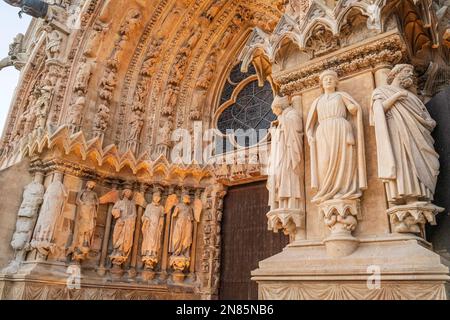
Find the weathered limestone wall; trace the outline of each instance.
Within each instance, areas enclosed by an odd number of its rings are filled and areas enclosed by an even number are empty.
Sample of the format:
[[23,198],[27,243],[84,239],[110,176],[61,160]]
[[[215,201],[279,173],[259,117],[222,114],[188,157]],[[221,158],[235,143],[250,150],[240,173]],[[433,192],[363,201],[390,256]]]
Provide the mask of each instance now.
[[10,243],[15,229],[16,216],[22,200],[22,194],[25,186],[30,183],[32,179],[28,171],[29,165],[29,160],[24,160],[19,164],[0,172],[0,266],[5,266],[12,257],[13,253]]

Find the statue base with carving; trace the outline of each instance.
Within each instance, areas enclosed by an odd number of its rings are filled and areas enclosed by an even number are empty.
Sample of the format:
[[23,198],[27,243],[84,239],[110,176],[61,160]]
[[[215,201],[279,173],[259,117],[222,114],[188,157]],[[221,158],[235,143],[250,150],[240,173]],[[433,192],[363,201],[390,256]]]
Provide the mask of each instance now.
[[420,299],[444,300],[448,298],[446,289],[450,278],[448,274],[448,267],[450,263],[431,250],[431,244],[420,238],[413,235],[391,234],[392,235],[359,238],[359,247],[351,254],[344,257],[336,257],[328,254],[329,248],[325,241],[315,241],[309,240],[297,241],[287,246],[282,252],[259,263],[259,269],[252,271],[252,280],[258,282],[259,294],[259,300],[351,300]]
[[332,200],[323,202],[319,207],[319,210],[324,219],[326,225],[327,225],[331,232],[330,236],[325,239],[324,242],[328,255],[332,257],[344,257],[353,253],[357,248],[360,241],[351,234],[356,228],[360,214],[360,200]]

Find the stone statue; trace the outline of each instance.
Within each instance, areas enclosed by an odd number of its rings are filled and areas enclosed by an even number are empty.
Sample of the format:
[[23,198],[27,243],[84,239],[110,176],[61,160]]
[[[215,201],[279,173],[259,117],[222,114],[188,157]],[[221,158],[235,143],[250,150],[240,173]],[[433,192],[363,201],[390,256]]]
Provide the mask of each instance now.
[[31,247],[38,250],[38,252],[44,256],[47,256],[54,248],[53,240],[56,233],[56,227],[63,215],[63,212],[68,196],[66,188],[62,182],[63,178],[63,174],[59,172],[55,172],[53,179],[53,181],[48,187],[45,193],[42,205],[34,232],[31,244]]
[[171,143],[171,138],[172,122],[171,118],[170,118],[165,121],[164,122],[160,128],[159,127],[158,134],[157,145],[165,145],[169,146]]
[[312,187],[318,191],[312,202],[319,204],[329,200],[348,200],[358,199],[367,185],[363,120],[362,108],[351,96],[344,92],[336,91],[338,83],[338,77],[336,72],[329,70],[321,74],[320,80],[324,93],[313,102],[307,119],[306,130],[311,150],[311,179]]
[[129,124],[130,131],[129,129],[129,131],[127,140],[130,141],[135,141],[139,140],[139,138],[142,128],[144,124],[144,121],[142,117],[142,112],[138,110],[137,110],[132,114],[132,118]]
[[123,199],[118,201],[114,206],[112,210],[112,214],[116,221],[113,234],[113,251],[110,257],[115,267],[119,267],[128,259],[133,243],[133,238],[136,220],[136,203],[132,198],[133,192],[129,189],[125,189],[123,192]]
[[[439,157],[434,147],[434,141],[431,134],[437,124],[431,117],[422,101],[411,91],[414,87],[414,66],[405,64],[399,64],[391,71],[388,77],[388,85],[377,88],[372,95],[371,123],[375,128],[377,145],[378,167],[378,176],[385,183],[386,195],[391,206],[397,206],[392,213],[396,218],[391,215],[391,219],[401,222],[413,212],[426,214],[428,222],[434,223],[434,213],[443,209],[430,205],[434,195],[440,168]],[[399,228],[396,232],[407,232],[412,228]],[[423,227],[424,223],[417,216],[415,220]],[[402,215],[401,205],[409,213]],[[419,233],[415,228],[413,233]]]
[[357,225],[357,220],[360,216],[360,199],[363,190],[367,188],[363,118],[363,112],[361,106],[347,93],[336,91],[338,84],[338,74],[330,69],[320,74],[320,83],[324,93],[313,102],[307,119],[306,130],[310,147],[311,163],[311,186],[318,191],[311,202],[318,204],[320,213],[324,218],[325,223],[331,231],[331,235],[324,240],[329,256],[346,256],[352,253],[358,247],[359,241],[351,235]]
[[68,118],[68,122],[69,128],[73,134],[79,131],[81,125],[83,113],[86,103],[86,99],[81,90],[80,90],[74,104],[70,106],[70,108]]
[[107,128],[110,116],[110,109],[104,104],[100,104],[98,108],[97,113],[95,116],[94,121],[94,130],[96,133],[98,135],[104,132]]
[[173,84],[169,84],[164,99],[162,114],[165,115],[172,115],[174,111],[174,109],[178,101],[179,88]]
[[18,34],[14,39],[12,44],[9,47],[8,56],[0,61],[0,72],[4,68],[11,66],[14,66],[17,70],[21,70],[28,60],[28,56],[24,47],[24,34]]
[[78,72],[75,81],[74,87],[74,91],[78,91],[80,90],[85,93],[87,91],[88,85],[92,75],[93,70],[95,63],[89,61],[84,57],[78,70]]
[[302,211],[303,183],[302,179],[303,159],[303,132],[302,117],[299,112],[290,105],[288,97],[281,97],[277,96],[274,100],[272,107],[273,112],[279,119],[273,123],[271,130],[271,151],[268,166],[268,178],[267,187],[269,191],[269,205],[271,210],[268,214],[269,224],[268,222],[269,230],[278,231],[281,227],[289,233],[294,232],[295,226],[300,227],[300,215]]
[[43,202],[45,190],[43,184],[43,174],[39,172],[35,173],[34,181],[26,186],[23,195],[23,200],[19,209],[16,224],[16,228],[12,238],[11,245],[14,250],[15,254],[14,260],[10,264],[10,265],[2,271],[8,273],[17,273],[20,264],[25,258],[26,252],[30,249],[29,246],[40,206]]
[[99,199],[94,189],[97,184],[93,181],[88,181],[85,189],[78,194],[76,202],[78,207],[78,214],[76,220],[74,235],[74,239],[72,245],[73,254],[72,258],[76,261],[81,261],[85,259],[92,246],[99,204]]
[[48,27],[47,31],[46,54],[48,59],[53,59],[57,58],[59,54],[61,49],[62,37],[58,30],[54,30],[50,27]]
[[50,109],[50,105],[53,93],[53,86],[50,81],[51,80],[46,80],[44,85],[39,89],[39,96],[36,101],[33,107],[31,107],[35,110],[36,116],[35,129],[46,130],[46,125],[47,119]]
[[182,196],[182,203],[178,204],[175,208],[173,215],[173,226],[171,238],[171,245],[170,252],[176,255],[184,255],[185,257],[189,257],[189,250],[192,243],[192,230],[194,217],[193,214],[193,210],[190,206],[191,201],[190,197],[188,193],[184,193]]
[[273,125],[271,132],[272,137],[271,146],[271,153],[269,161],[269,171],[268,186],[270,197],[269,204],[272,211],[279,208],[290,209],[296,209],[300,208],[300,200],[302,196],[302,182],[300,177],[302,165],[303,152],[302,147],[302,136],[303,132],[302,123],[302,118],[298,111],[293,108],[289,103],[288,97],[281,98],[277,96],[273,102],[272,109],[278,119]]
[[156,191],[153,195],[153,202],[147,206],[142,219],[142,232],[143,238],[141,250],[142,255],[142,259],[147,269],[153,270],[157,263],[158,263],[161,246],[164,223],[164,207],[160,204],[161,200],[161,193]]

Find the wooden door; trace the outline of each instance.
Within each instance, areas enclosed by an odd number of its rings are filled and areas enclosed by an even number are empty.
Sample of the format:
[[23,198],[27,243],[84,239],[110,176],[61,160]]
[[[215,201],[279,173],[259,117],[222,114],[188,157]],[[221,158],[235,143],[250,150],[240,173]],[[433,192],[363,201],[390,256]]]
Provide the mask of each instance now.
[[223,300],[245,300],[250,299],[254,300],[258,298],[257,285],[251,278],[251,271],[258,268],[258,262],[278,253],[288,244],[289,239],[281,233],[275,234],[267,229],[267,220],[266,215],[269,210],[268,204],[268,192],[265,186],[267,182],[259,182],[230,188],[224,201],[224,212],[222,226],[222,245],[221,280],[219,292],[219,298]]

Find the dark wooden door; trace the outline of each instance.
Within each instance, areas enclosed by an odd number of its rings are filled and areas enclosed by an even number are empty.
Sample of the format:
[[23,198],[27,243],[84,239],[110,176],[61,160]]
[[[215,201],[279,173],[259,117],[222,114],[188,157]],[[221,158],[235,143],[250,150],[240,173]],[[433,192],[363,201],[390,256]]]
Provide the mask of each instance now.
[[288,243],[289,239],[281,233],[277,234],[267,230],[267,221],[266,214],[269,210],[268,204],[268,192],[265,186],[267,182],[259,182],[230,188],[224,202],[224,212],[222,226],[222,255],[220,292],[219,297],[223,300],[245,300],[258,298],[257,285],[251,278],[251,271],[258,268],[258,262],[280,252]]

